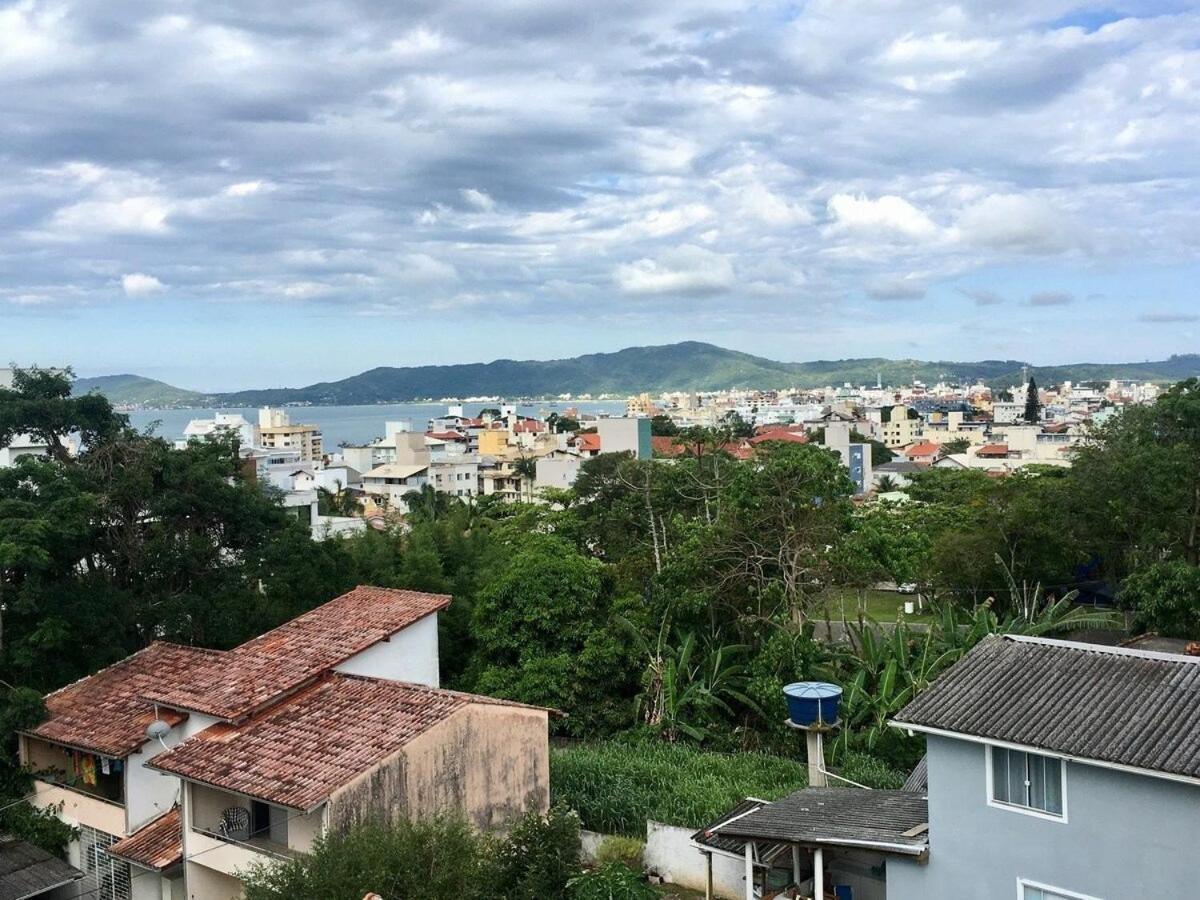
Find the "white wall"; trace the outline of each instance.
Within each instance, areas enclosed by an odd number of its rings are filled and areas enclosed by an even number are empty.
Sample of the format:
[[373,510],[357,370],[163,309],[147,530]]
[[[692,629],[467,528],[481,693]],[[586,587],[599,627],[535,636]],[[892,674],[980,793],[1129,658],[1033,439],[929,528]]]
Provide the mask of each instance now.
[[423,684],[435,687],[439,686],[438,625],[436,612],[409,626],[385,641],[376,644],[338,664],[335,668],[338,672]]
[[[691,836],[696,829],[684,828],[648,821],[644,862],[648,870],[657,873],[670,883],[704,892],[706,884],[706,862],[704,854],[692,843]],[[713,853],[714,892],[717,897],[740,898],[745,896],[744,860]]]
[[[147,763],[165,749],[158,741],[146,741],[138,752],[130,755],[126,760],[125,773],[125,786],[127,833],[131,833],[168,810],[179,800],[179,779],[174,776],[158,772],[146,767]],[[173,748],[186,739],[217,722],[215,718],[192,712],[186,720],[173,728],[164,739],[168,748]]]

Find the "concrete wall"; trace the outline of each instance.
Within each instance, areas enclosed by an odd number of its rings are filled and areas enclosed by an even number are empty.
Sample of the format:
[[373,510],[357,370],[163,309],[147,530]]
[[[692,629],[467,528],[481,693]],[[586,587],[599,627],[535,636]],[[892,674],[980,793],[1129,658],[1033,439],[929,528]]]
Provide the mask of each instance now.
[[[145,766],[165,749],[158,741],[146,741],[138,751],[127,758],[125,768],[125,783],[127,826],[129,834],[167,811],[179,801],[180,781],[174,776],[154,771]],[[201,714],[191,713],[185,721],[173,727],[163,741],[169,749],[216,723],[217,719]]]
[[[691,835],[698,829],[678,827],[648,820],[644,863],[648,871],[661,875],[667,882],[701,892],[705,891],[707,874],[705,855],[692,844]],[[745,896],[744,860],[721,854],[713,854],[713,876],[714,892],[717,897],[739,900]]]
[[546,811],[549,800],[549,767],[546,712],[473,703],[408,743],[404,749],[373,770],[336,792],[329,801],[328,827],[340,831],[359,821],[395,821],[404,817],[417,819],[445,812],[462,814],[481,830],[502,827],[531,808]]
[[187,895],[190,900],[236,900],[243,895],[241,881],[194,862],[187,862],[186,867],[186,875]]
[[618,452],[630,452],[637,458],[650,458],[651,454],[650,428],[651,423],[649,418],[634,418],[613,417],[597,419],[597,429],[600,439],[601,453]]
[[888,900],[982,900],[1017,896],[1018,877],[1076,893],[1114,900],[1127,897],[1181,897],[1195,885],[1195,836],[1200,833],[1200,787],[1110,770],[1081,763],[1066,762],[1066,821],[1050,820],[987,805],[985,748],[979,744],[942,737],[928,738],[930,853],[927,866],[892,860],[888,865]]
[[435,687],[439,686],[438,618],[436,612],[405,628],[389,640],[376,644],[338,664],[335,668],[338,672],[423,684]]

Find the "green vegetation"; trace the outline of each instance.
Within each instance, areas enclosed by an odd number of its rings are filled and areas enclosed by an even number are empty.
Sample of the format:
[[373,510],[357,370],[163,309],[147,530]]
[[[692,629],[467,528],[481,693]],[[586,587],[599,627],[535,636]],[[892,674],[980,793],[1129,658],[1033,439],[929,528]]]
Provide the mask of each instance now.
[[[898,360],[875,358],[795,363],[779,362],[698,342],[685,342],[672,345],[628,348],[617,352],[546,361],[497,360],[487,363],[400,368],[380,367],[343,380],[298,387],[203,395],[132,375],[80,380],[78,390],[98,390],[115,403],[149,406],[189,406],[204,403],[227,406],[254,406],[291,403],[354,404],[403,401],[434,397],[502,394],[508,396],[555,396],[561,393],[620,394],[674,390],[721,390],[735,388],[814,388],[847,382],[854,384],[874,383],[878,375],[888,384],[905,384],[917,379],[931,383],[946,379],[970,382],[978,379],[1000,388],[1019,381],[1024,363],[1017,360],[988,360],[973,362]],[[1200,354],[1172,356],[1166,361],[1120,364],[1082,364],[1032,369],[1035,376],[1046,384],[1116,378],[1171,382],[1200,375]]]
[[391,826],[369,824],[357,826],[344,833],[322,834],[309,854],[254,868],[244,877],[246,900],[292,900],[296,898],[321,898],[325,900],[360,900],[370,890],[388,897],[419,897],[423,900],[489,900],[498,896],[514,900],[542,900],[567,896],[567,884],[581,874],[579,859],[579,825],[576,815],[559,807],[545,817],[529,813],[503,838],[479,833],[463,822],[451,819],[435,819],[414,823],[403,821]]
[[605,838],[601,843],[596,852],[596,858],[598,865],[603,866],[613,862],[620,863],[637,872],[642,872],[645,845],[642,840],[630,837],[615,835]]

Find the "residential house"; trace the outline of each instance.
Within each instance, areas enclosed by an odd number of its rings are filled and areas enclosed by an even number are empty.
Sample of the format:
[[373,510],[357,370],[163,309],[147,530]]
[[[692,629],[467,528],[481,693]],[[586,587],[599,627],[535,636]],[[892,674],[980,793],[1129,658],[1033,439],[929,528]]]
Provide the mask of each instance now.
[[1200,658],[1037,638],[998,636],[987,639],[895,716],[894,726],[926,735],[930,848],[928,864],[889,867],[887,896],[901,900],[979,900],[1015,896],[1020,900],[1114,900],[1137,897],[1180,897],[1197,895],[1194,844],[1200,829]]
[[894,727],[925,735],[927,754],[901,791],[815,787],[772,803],[749,798],[692,837],[702,854],[745,861],[742,889],[747,900],[767,895],[759,885],[799,884],[801,897],[814,896],[813,881],[821,882],[825,895],[870,900],[1121,900],[1132,897],[1197,897],[1194,846],[1200,827],[1200,657],[1011,635],[987,637],[895,716]]
[[922,465],[927,467],[933,464],[938,458],[941,452],[941,444],[925,441],[921,441],[902,448],[900,454],[905,461]]
[[532,807],[544,811],[548,802],[547,710],[438,689],[437,614],[451,602],[447,596],[362,586],[230,651],[212,651],[159,642],[110,667],[46,697],[47,720],[21,736],[21,760],[37,770],[35,806],[53,809],[79,832],[70,844],[69,861],[85,873],[82,896],[99,900],[225,900],[242,895],[238,874],[253,865],[307,851],[320,834],[359,822],[447,812],[465,816],[481,828],[500,824]]

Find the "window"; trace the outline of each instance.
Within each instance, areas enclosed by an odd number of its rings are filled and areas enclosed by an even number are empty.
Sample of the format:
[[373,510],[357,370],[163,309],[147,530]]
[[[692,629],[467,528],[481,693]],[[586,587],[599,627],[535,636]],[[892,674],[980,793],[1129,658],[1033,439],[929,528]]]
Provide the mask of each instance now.
[[1058,758],[999,747],[988,746],[989,804],[1016,808],[1058,819],[1065,819],[1065,775],[1062,761]]
[[1023,879],[1018,879],[1018,900],[1099,900],[1095,897],[1052,887]]
[[87,826],[79,826],[80,867],[84,872],[89,891],[94,891],[95,900],[130,900],[131,892],[130,864],[107,855],[107,849],[119,840],[114,836]]

